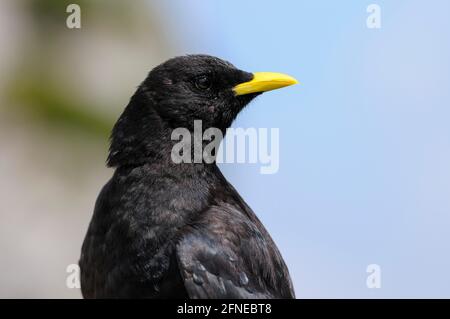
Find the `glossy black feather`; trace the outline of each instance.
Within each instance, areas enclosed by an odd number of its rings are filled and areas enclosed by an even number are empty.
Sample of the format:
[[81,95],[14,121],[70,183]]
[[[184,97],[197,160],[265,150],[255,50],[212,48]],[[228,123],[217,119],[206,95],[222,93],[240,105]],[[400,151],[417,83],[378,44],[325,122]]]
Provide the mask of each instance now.
[[[217,58],[206,56],[187,56],[173,59],[155,68],[134,95],[113,130],[108,165],[115,168],[114,176],[103,188],[97,200],[93,216],[83,244],[80,261],[82,291],[84,298],[294,298],[294,292],[286,265],[267,231],[252,211],[223,176],[215,163],[174,164],[169,154],[174,143],[169,136],[176,126],[191,129],[194,119],[202,119],[205,128],[214,127],[224,130],[229,127],[238,113],[255,95],[235,97],[231,90],[234,85],[250,80],[252,76]],[[205,73],[212,85],[207,91],[198,90],[192,82]],[[201,88],[207,87],[203,80]]]

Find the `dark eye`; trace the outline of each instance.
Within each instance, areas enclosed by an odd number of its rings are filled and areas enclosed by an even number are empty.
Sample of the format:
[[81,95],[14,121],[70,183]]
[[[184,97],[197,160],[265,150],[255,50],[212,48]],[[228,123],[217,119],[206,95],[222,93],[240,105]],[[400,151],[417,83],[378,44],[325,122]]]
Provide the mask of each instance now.
[[198,76],[195,80],[195,87],[201,90],[206,90],[210,88],[211,86],[211,81],[209,77],[205,75],[200,75],[202,76]]

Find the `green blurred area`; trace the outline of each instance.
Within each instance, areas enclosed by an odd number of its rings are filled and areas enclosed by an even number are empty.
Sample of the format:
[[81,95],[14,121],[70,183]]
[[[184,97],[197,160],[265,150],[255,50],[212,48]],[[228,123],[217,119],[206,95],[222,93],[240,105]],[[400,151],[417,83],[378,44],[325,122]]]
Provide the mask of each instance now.
[[[122,37],[126,46],[126,39],[132,37],[145,37],[145,33],[154,33],[159,42],[156,47],[161,47],[160,43],[165,41],[161,36],[150,9],[145,1],[137,1],[132,4],[124,1],[87,1],[83,0],[75,2],[82,8],[82,28],[77,30],[71,30],[67,28],[65,19],[69,16],[65,8],[74,1],[36,0],[32,1],[19,1],[19,6],[29,26],[30,31],[25,39],[16,39],[21,43],[22,50],[16,52],[14,70],[8,75],[2,97],[7,101],[3,104],[11,107],[6,107],[6,112],[13,112],[48,129],[61,129],[70,128],[69,132],[81,132],[103,141],[108,138],[109,133],[117,116],[117,109],[124,105],[116,105],[109,111],[105,112],[106,108],[103,101],[95,95],[95,88],[89,92],[82,92],[82,88],[75,87],[69,76],[65,78],[57,75],[62,64],[55,62],[64,52],[67,41],[78,40],[88,33],[97,32],[102,39],[111,38],[120,43]],[[117,93],[112,91],[112,96]]]
[[87,105],[72,95],[66,94],[65,89],[62,85],[42,85],[42,82],[32,77],[26,77],[28,78],[16,80],[8,91],[10,99],[22,106],[22,111],[28,115],[33,115],[28,119],[40,121],[46,126],[50,126],[62,128],[66,127],[88,133],[96,137],[103,139],[107,138],[112,127],[114,120],[107,115],[95,111],[96,107],[93,105]]

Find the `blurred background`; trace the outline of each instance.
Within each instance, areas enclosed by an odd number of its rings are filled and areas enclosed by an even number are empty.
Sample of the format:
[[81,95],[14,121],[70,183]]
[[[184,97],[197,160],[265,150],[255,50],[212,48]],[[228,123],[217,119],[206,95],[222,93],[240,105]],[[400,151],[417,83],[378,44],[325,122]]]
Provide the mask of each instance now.
[[[262,220],[277,243],[289,267],[298,298],[413,298],[450,297],[450,83],[450,2],[445,0],[372,1],[241,1],[235,0],[105,1],[1,0],[0,8],[0,298],[81,298],[80,290],[66,288],[67,266],[78,262],[81,246],[99,190],[112,174],[105,166],[110,129],[136,88],[154,66],[173,56],[191,53],[204,53],[218,56],[245,70],[286,72],[300,80],[301,85],[263,95],[253,102],[233,124],[237,127],[280,128],[280,169],[276,175],[261,175],[258,164],[222,164],[224,173]],[[381,29],[370,29],[366,27],[367,7],[372,2],[381,7]],[[68,29],[66,7],[73,2],[81,6],[81,29]],[[366,284],[368,264],[378,264],[381,270],[381,288],[369,289]]]

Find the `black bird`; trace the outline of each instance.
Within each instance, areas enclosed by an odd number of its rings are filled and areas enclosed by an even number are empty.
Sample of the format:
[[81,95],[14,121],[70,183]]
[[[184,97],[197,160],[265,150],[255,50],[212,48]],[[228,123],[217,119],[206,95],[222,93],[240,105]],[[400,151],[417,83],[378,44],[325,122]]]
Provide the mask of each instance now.
[[229,63],[217,58],[205,55],[190,55],[171,59],[153,69],[134,94],[112,131],[108,166],[115,168],[114,175],[100,192],[82,248],[80,260],[82,294],[86,298],[295,298],[294,292],[288,270],[276,246],[267,231],[254,213],[224,177],[215,163],[175,163],[170,156],[175,142],[170,138],[174,128],[182,127],[192,131],[194,120],[202,120],[203,129],[217,127],[224,133],[238,114],[254,97],[263,92],[297,83],[292,77],[278,73],[250,73],[239,70]]

